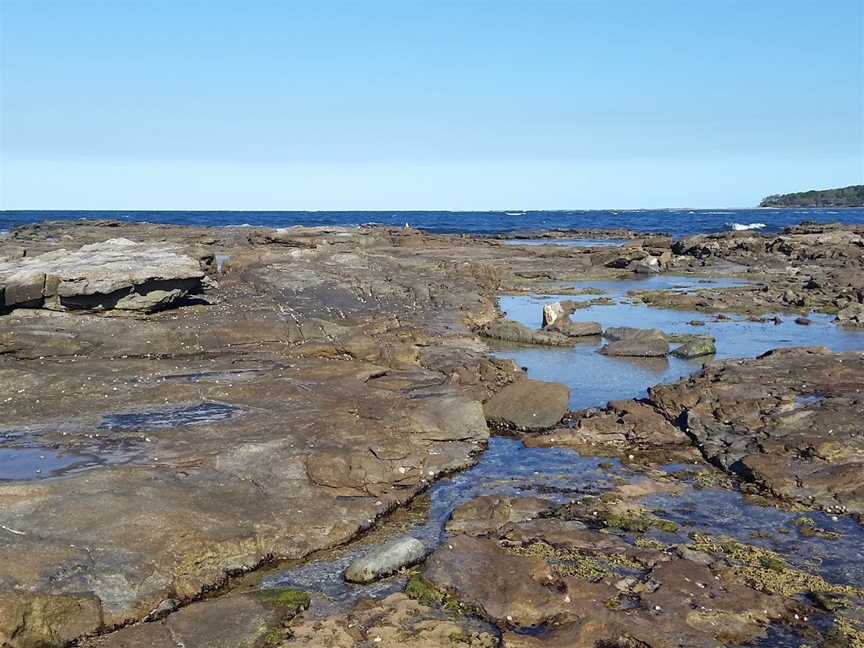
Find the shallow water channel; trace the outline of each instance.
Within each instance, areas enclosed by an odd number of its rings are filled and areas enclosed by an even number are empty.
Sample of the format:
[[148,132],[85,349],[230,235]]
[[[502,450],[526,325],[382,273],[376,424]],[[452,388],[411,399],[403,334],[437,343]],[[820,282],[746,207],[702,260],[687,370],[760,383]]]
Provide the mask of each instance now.
[[[689,488],[687,478],[681,495],[653,495],[641,502],[657,516],[679,524],[676,533],[648,532],[666,543],[686,542],[690,532],[725,535],[779,552],[789,564],[819,574],[833,583],[864,584],[864,529],[850,518],[814,513],[807,514],[821,529],[838,534],[836,539],[803,536],[795,522],[802,514],[749,503],[737,492],[716,488]],[[584,457],[568,449],[528,449],[515,439],[493,437],[476,467],[436,482],[429,491],[430,509],[427,519],[408,532],[433,548],[445,536],[444,525],[454,508],[479,495],[531,495],[566,501],[612,489],[623,481],[634,481],[643,476],[610,458]],[[702,313],[657,309],[633,302],[628,290],[686,290],[733,285],[728,281],[707,282],[701,280],[663,276],[634,281],[585,282],[573,286],[599,291],[613,303],[577,310],[571,318],[577,321],[599,321],[604,329],[611,326],[661,327],[665,332],[711,335],[717,339],[717,358],[753,357],[773,348],[795,346],[825,346],[837,351],[864,350],[864,333],[839,329],[825,316],[811,315],[811,326],[794,324],[794,317],[782,316],[781,323],[749,321],[739,317],[721,321]],[[641,397],[650,385],[674,381],[700,370],[701,363],[673,358],[645,361],[606,357],[597,353],[603,342],[598,336],[572,348],[494,346],[496,356],[515,360],[532,378],[566,383],[571,389],[571,408],[602,407],[608,400]],[[366,586],[345,584],[341,574],[354,558],[369,551],[369,545],[361,542],[332,556],[267,575],[261,587],[293,587],[313,594],[312,616],[322,616],[349,609],[359,598],[385,595],[404,586],[404,579],[397,576]],[[576,296],[509,296],[500,298],[501,309],[511,318],[539,329],[543,304],[562,299],[593,299],[597,294]],[[799,646],[800,639],[780,626],[754,646]],[[688,467],[671,465],[663,469],[672,474]],[[705,323],[699,327],[688,324],[695,319]]]

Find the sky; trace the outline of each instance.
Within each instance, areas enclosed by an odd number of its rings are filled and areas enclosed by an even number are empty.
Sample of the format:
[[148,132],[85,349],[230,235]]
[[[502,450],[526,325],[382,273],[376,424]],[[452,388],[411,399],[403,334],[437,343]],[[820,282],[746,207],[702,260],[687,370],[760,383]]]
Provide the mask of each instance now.
[[450,210],[693,207],[749,207],[766,194],[864,183],[864,0],[626,0],[364,1],[0,0],[0,209]]

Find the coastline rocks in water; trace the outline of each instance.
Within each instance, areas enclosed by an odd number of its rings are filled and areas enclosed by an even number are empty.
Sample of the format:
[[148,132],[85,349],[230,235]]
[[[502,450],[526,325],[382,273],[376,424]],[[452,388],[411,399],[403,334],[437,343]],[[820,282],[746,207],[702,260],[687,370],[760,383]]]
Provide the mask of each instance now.
[[[373,229],[365,240],[301,251],[283,246],[250,247],[247,229],[224,229],[210,251],[239,260],[214,290],[220,305],[182,308],[155,317],[135,318],[17,308],[0,319],[0,391],[3,395],[3,431],[25,430],[13,443],[71,457],[86,451],[88,463],[56,476],[50,463],[30,475],[0,474],[0,645],[21,648],[57,646],[144,620],[155,610],[169,611],[170,601],[187,602],[222,585],[228,575],[256,569],[269,560],[295,560],[348,541],[445,474],[473,465],[489,438],[482,403],[512,372],[478,361],[487,348],[471,331],[494,314],[497,283],[486,281],[488,264],[467,262],[449,239],[437,241],[438,250],[459,262],[445,263],[391,243],[383,230]],[[116,238],[119,232],[147,243],[142,249],[191,248],[215,231],[150,226],[110,229],[65,225],[55,240],[87,242],[90,235]],[[216,401],[243,415],[192,420],[173,414]],[[117,428],[118,415],[131,414],[135,424]],[[41,250],[59,244],[41,239],[28,249]],[[461,367],[470,384],[463,384],[455,370]],[[156,624],[139,624],[157,633]]]
[[710,336],[697,336],[671,351],[672,355],[680,358],[689,359],[711,355],[716,353],[716,348],[715,339]]
[[525,379],[515,382],[505,387],[484,404],[484,411],[487,421],[498,426],[523,430],[542,430],[553,426],[560,422],[567,412],[569,400],[569,390],[564,384],[538,381]]
[[353,561],[345,572],[344,577],[346,581],[354,583],[369,583],[394,573],[400,569],[415,564],[423,559],[428,552],[422,542],[411,536],[394,540],[377,547],[369,553]]
[[864,438],[861,434],[861,421],[864,414],[864,353],[835,354],[823,349],[792,348],[769,352],[754,360],[730,361],[706,366],[700,375],[678,383],[653,387],[649,391],[649,400],[668,420],[680,422],[708,460],[776,497],[834,512],[847,512],[864,517]]
[[58,250],[33,257],[28,256],[0,264],[0,309],[16,307],[39,307],[54,310],[82,310],[87,311],[120,310],[146,312],[169,306],[189,293],[201,292],[203,273],[197,260],[189,256],[181,255],[164,246],[147,245],[120,238],[83,246],[76,251]]
[[523,435],[522,440],[527,447],[563,447],[572,448],[583,454],[592,455],[629,456],[636,450],[641,458],[656,456],[664,460],[674,458],[684,461],[691,461],[699,456],[697,451],[692,448],[690,440],[686,434],[649,405],[635,400],[610,401],[605,409],[600,411],[588,410],[570,413],[569,426],[556,428],[542,434]]
[[503,341],[516,343],[555,346],[566,346],[570,344],[568,337],[558,332],[536,331],[516,321],[504,319],[497,319],[490,323],[482,330],[482,334],[486,337]]
[[603,335],[609,342],[599,352],[611,356],[640,357],[663,357],[669,352],[668,341],[664,333],[658,329],[643,329],[624,327],[616,327],[604,330]]

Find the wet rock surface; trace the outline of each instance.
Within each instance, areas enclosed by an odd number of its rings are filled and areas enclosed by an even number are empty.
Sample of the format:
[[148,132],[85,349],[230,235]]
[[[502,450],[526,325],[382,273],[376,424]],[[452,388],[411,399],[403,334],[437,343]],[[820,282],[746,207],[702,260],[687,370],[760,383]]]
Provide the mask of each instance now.
[[[485,357],[470,327],[494,313],[494,283],[476,277],[486,271],[470,263],[453,274],[450,264],[419,258],[388,232],[300,232],[302,245],[249,242],[250,232],[218,232],[219,247],[231,252],[231,271],[219,277],[213,304],[187,304],[138,319],[27,309],[3,315],[0,347],[4,448],[95,457],[81,470],[25,481],[8,472],[0,486],[0,643],[61,645],[70,639],[145,618],[168,601],[184,603],[235,574],[278,558],[298,558],[349,539],[424,488],[434,477],[472,464],[489,437],[480,401],[510,378]],[[177,250],[193,254],[202,237],[181,229],[138,227],[127,228],[130,238],[168,235]],[[117,238],[118,227],[66,225],[49,238]],[[28,229],[30,249],[50,253],[55,243]],[[424,352],[434,339],[437,353]]]
[[178,610],[163,619],[126,627],[108,636],[84,643],[89,648],[175,648],[180,645],[189,648],[236,648],[240,646],[264,646],[273,645],[273,640],[284,635],[283,625],[299,611],[299,603],[294,603],[288,596],[245,594],[213,599]]

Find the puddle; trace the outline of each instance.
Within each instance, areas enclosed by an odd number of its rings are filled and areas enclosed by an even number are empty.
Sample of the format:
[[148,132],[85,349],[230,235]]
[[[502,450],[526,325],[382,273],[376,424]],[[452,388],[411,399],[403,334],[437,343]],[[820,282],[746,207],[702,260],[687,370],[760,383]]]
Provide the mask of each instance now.
[[221,403],[209,402],[196,405],[170,409],[165,409],[114,414],[105,416],[98,429],[117,430],[127,431],[141,429],[169,428],[183,426],[209,424],[227,420],[243,412],[242,408]]
[[795,397],[795,403],[796,407],[801,408],[809,407],[811,405],[818,403],[824,399],[823,397],[817,394],[810,394],[812,395],[798,396]]
[[102,448],[59,449],[40,446],[12,447],[0,447],[0,482],[39,480],[79,473],[101,467],[128,463],[138,455],[137,449],[130,445],[106,450]]
[[540,246],[544,245],[568,247],[582,248],[599,247],[615,247],[624,245],[629,242],[624,239],[542,239],[510,239],[500,241],[506,245],[519,246]]
[[[613,486],[611,471],[599,467],[599,463],[608,462],[617,470],[619,463],[601,458],[583,458],[573,451],[565,449],[532,449],[513,439],[493,437],[479,463],[472,468],[437,482],[429,489],[430,507],[427,522],[406,532],[431,548],[441,541],[445,524],[454,508],[481,495],[536,496],[562,503],[578,496],[603,492]],[[369,551],[371,547],[364,545],[335,559],[314,561],[267,577],[261,584],[262,588],[289,587],[303,590],[313,595],[314,601],[310,612],[317,616],[325,616],[349,609],[361,598],[384,596],[403,587],[404,579],[393,577],[368,585],[347,584],[342,578],[342,573],[355,558]]]
[[[795,324],[792,316],[781,316],[781,324],[748,321],[741,317],[718,321],[703,313],[660,309],[629,303],[627,293],[633,290],[693,290],[708,285],[720,288],[743,284],[732,280],[718,280],[711,283],[690,278],[660,276],[639,280],[584,282],[574,284],[577,288],[600,289],[615,302],[610,305],[597,305],[575,311],[570,318],[577,322],[598,321],[604,328],[624,326],[661,329],[668,334],[711,335],[716,339],[717,355],[702,359],[686,360],[673,357],[644,359],[603,356],[596,352],[604,345],[601,338],[592,338],[568,348],[551,348],[536,346],[516,347],[497,342],[490,345],[498,357],[513,359],[519,366],[528,367],[531,378],[564,383],[571,389],[571,410],[605,405],[606,401],[646,396],[648,388],[656,384],[674,382],[697,371],[706,359],[753,358],[773,348],[800,346],[825,346],[835,351],[864,350],[864,332],[837,327],[830,316],[814,314],[810,316],[812,325],[805,327]],[[536,329],[542,327],[542,305],[566,299],[589,300],[590,296],[557,295],[540,297],[522,296],[502,296],[498,303],[508,317]],[[689,325],[694,319],[704,322],[703,327]]]
[[99,464],[99,460],[93,456],[87,456],[70,453],[57,452],[47,448],[35,447],[37,448],[0,448],[0,481],[26,481],[47,478],[60,475],[73,468],[82,468]]
[[[73,474],[108,466],[132,463],[141,458],[143,449],[139,442],[125,438],[115,438],[75,427],[66,430],[62,422],[47,427],[41,426],[0,431],[0,481],[31,481]],[[192,425],[212,424],[229,419],[245,411],[240,407],[214,402],[207,402],[196,405],[174,408],[105,415],[96,430],[125,432]],[[61,443],[45,445],[44,434],[57,433],[63,436],[72,435]]]

